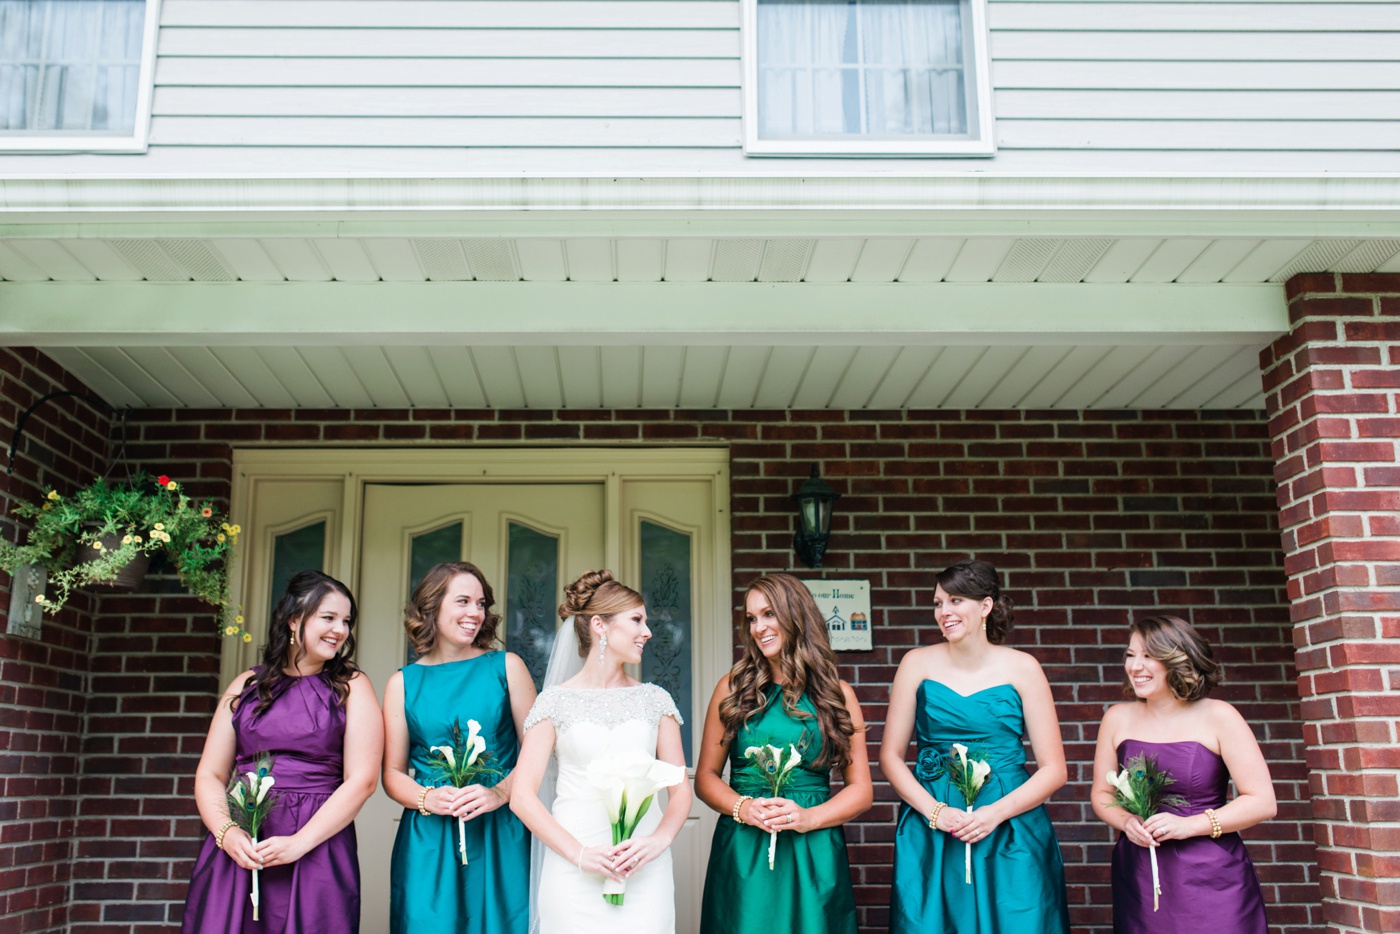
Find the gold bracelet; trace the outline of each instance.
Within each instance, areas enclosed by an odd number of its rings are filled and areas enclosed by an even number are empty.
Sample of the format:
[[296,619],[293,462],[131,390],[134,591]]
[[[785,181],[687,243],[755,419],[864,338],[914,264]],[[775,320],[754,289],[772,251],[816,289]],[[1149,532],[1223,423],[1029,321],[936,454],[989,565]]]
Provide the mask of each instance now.
[[418,796],[417,809],[422,816],[431,816],[431,812],[426,808],[426,797],[432,789],[428,787],[424,787]]
[[1207,809],[1203,812],[1211,822],[1212,828],[1210,835],[1211,839],[1217,839],[1222,835],[1223,829],[1213,809]]
[[226,834],[237,822],[232,819],[228,819],[214,834],[216,845],[222,851],[224,838]]
[[732,819],[737,823],[743,824],[744,822],[740,815],[743,804],[747,801],[752,800],[752,796],[742,795],[735,803],[732,809]]
[[942,811],[947,805],[943,802],[936,802],[935,806],[928,818],[928,826],[932,829],[937,829],[937,821]]

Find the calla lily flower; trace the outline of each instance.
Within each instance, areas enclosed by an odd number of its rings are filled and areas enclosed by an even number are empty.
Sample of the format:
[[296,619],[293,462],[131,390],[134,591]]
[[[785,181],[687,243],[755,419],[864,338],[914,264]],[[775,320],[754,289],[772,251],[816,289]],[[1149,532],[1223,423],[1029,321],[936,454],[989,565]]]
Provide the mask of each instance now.
[[485,740],[480,734],[481,727],[478,721],[468,720],[469,733],[466,742],[467,746],[470,750],[465,765],[472,766],[485,749]]
[[[685,780],[686,773],[683,767],[660,761],[635,748],[622,750],[608,748],[590,762],[584,777],[598,792],[608,814],[614,845],[630,838],[649,809],[658,790],[678,784]],[[604,898],[614,905],[623,905],[625,886],[608,879],[604,887]]]
[[440,752],[446,760],[449,769],[455,769],[455,760],[453,750],[451,746],[444,745],[442,746],[435,746],[430,748],[430,752]]
[[967,766],[967,748],[965,745],[958,743],[953,743],[952,747],[959,757],[964,768]]
[[275,783],[274,777],[270,775],[266,775],[260,780],[260,784],[256,796],[256,802],[261,805]]
[[1109,770],[1106,776],[1108,782],[1116,788],[1128,802],[1135,802],[1136,798],[1133,791],[1128,770],[1124,769],[1121,773]]
[[980,790],[991,770],[990,764],[985,761],[976,761],[972,763],[971,783],[974,789]]

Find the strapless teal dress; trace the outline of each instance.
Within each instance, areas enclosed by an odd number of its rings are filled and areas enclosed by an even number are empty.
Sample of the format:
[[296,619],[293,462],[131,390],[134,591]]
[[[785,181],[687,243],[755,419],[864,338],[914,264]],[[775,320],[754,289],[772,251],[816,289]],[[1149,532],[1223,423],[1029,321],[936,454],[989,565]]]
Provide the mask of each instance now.
[[[1069,926],[1063,866],[1059,845],[1043,805],[1001,823],[988,838],[972,844],[972,883],[965,883],[965,845],[950,834],[928,828],[927,817],[904,805],[897,823],[890,923],[891,934],[937,931],[952,934],[1067,934]],[[963,696],[937,681],[924,680],[917,691],[916,734],[919,752],[914,774],[937,801],[961,809],[965,801],[940,766],[956,742],[990,761],[991,772],[973,806],[982,807],[1006,795],[1028,780],[1023,744],[1024,720],[1020,694],[1008,683]]]
[[[405,808],[394,844],[391,866],[391,934],[424,934],[441,931],[456,934],[526,934],[529,926],[530,845],[527,831],[507,805],[466,822],[467,867],[460,864],[456,819],[439,815],[422,816],[415,808]],[[433,784],[428,757],[429,747],[449,742],[454,717],[465,733],[468,719],[478,721],[494,766],[507,774],[516,766],[519,744],[511,709],[504,652],[497,651],[469,659],[432,666],[413,664],[403,667],[405,713],[410,737],[409,764],[420,784]],[[481,782],[492,786],[499,778]]]
[[[839,826],[803,833],[780,831],[773,870],[768,868],[769,834],[751,825],[738,823],[722,814],[716,825],[703,895],[700,934],[856,934],[857,926],[853,891],[843,830]],[[806,764],[820,756],[821,741],[813,706],[804,694],[797,707],[814,715],[811,720],[789,717],[774,689],[766,709],[740,730],[730,750],[731,785],[741,796],[768,797],[771,793],[766,782],[753,771],[743,753],[750,745],[771,744],[785,750],[789,744],[799,745],[804,759],[786,783],[781,795],[804,807],[816,806],[830,799],[829,773],[807,769]]]

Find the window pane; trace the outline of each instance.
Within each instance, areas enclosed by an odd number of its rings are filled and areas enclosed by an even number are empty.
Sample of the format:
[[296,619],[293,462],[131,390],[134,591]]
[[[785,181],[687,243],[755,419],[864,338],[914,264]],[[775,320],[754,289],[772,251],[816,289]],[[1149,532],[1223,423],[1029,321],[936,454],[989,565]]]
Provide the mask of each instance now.
[[557,624],[556,599],[559,571],[558,538],[519,524],[508,523],[507,591],[505,613],[507,646],[524,661],[532,676],[537,690],[541,688]]
[[[459,521],[435,530],[412,536],[410,551],[410,574],[405,597],[412,592],[427,571],[438,563],[461,560],[463,523]],[[418,657],[410,642],[405,638],[405,663],[411,663]]]
[[324,564],[327,524],[322,520],[295,530],[276,535],[273,542],[273,557],[268,619],[271,619],[272,611],[293,576],[303,570],[324,570]]
[[0,131],[99,133],[103,135],[130,135],[134,130],[146,7],[146,0],[0,0]]
[[687,764],[692,762],[693,692],[692,678],[693,638],[691,599],[691,536],[651,522],[641,521],[640,540],[642,594],[647,607],[648,624],[653,634],[643,656],[642,680],[660,685],[669,692],[687,725],[681,730]]
[[962,0],[758,0],[758,90],[760,137],[771,138],[854,136],[889,139],[967,135],[969,106],[965,66]]

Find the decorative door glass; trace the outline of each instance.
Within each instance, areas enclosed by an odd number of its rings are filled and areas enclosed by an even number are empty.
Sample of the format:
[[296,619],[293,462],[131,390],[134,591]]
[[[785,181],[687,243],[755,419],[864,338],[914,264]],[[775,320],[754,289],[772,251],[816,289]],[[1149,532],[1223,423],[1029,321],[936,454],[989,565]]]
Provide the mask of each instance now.
[[[439,563],[461,560],[462,552],[463,522],[459,521],[431,531],[411,536],[410,573],[405,599],[411,594],[428,570]],[[410,664],[418,658],[411,643],[405,638],[405,664]]]
[[[691,535],[675,531],[659,524],[644,520],[640,524],[640,549],[641,591],[646,604],[652,637],[643,655],[642,680],[660,685],[668,691],[688,725],[693,723],[693,641],[691,560],[692,546]],[[692,729],[682,729],[686,763],[692,763]]]
[[275,535],[273,541],[273,558],[271,583],[269,591],[268,620],[270,621],[276,605],[293,576],[303,570],[324,570],[327,522],[321,520],[296,529]]
[[557,624],[556,610],[559,575],[559,538],[515,522],[508,522],[507,590],[505,604],[506,643],[525,663],[533,678],[537,690],[541,689]]

